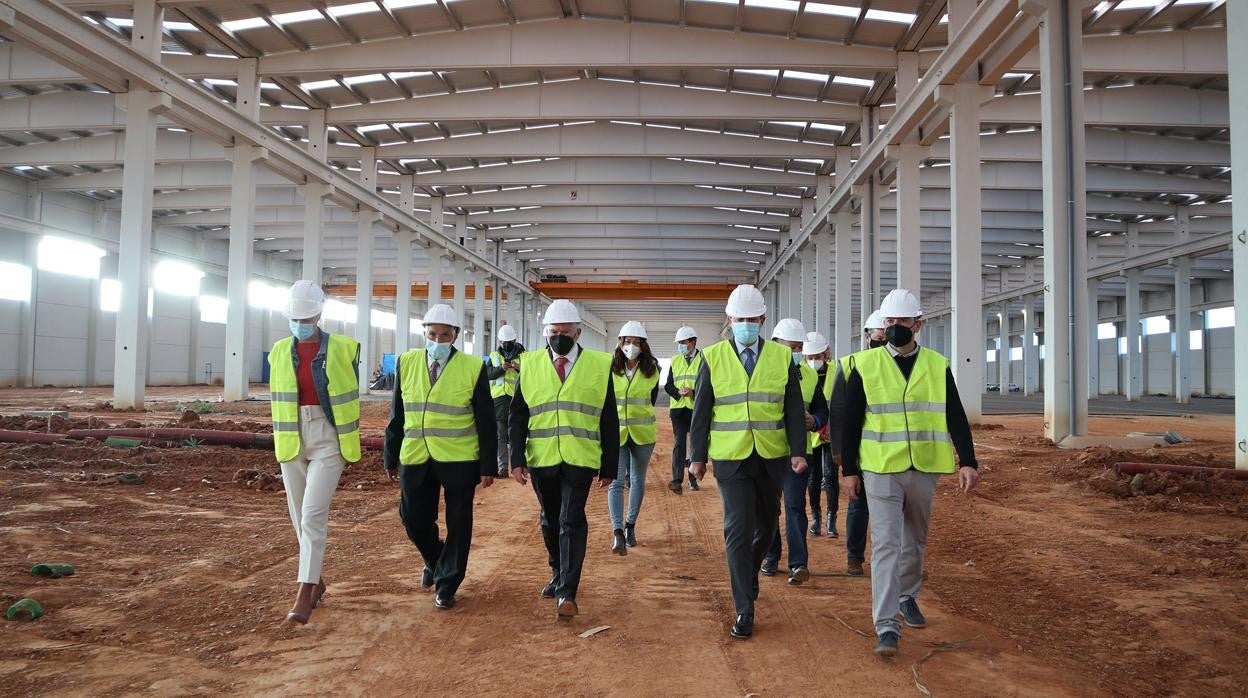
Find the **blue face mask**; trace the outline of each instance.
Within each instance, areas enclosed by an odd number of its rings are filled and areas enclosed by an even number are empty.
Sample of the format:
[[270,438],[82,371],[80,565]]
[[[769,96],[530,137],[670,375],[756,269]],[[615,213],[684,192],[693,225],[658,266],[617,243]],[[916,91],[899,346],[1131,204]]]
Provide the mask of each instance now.
[[289,320],[289,327],[292,335],[299,341],[305,341],[311,339],[316,329],[315,323],[306,323],[293,320]]
[[794,365],[800,365],[804,359],[804,354],[801,352],[792,352],[792,358]]
[[429,341],[427,344],[427,351],[430,357],[437,361],[441,361],[445,359],[450,355],[451,343],[440,343]]
[[677,345],[680,355],[687,358],[692,354],[692,350],[689,346],[682,344]]
[[732,328],[733,336],[737,343],[747,346],[751,346],[758,340],[760,329],[760,324],[751,322],[732,322]]

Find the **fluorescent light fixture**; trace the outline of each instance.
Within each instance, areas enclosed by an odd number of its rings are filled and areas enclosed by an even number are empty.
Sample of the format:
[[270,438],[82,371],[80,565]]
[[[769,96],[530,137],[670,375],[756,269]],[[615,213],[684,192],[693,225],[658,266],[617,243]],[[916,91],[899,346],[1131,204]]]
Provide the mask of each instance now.
[[311,91],[339,86],[338,80],[331,79],[326,80],[313,81],[301,83],[301,87],[307,91]]
[[874,80],[850,77],[837,75],[832,78],[832,82],[835,84],[839,84],[860,87],[871,88],[875,85]]
[[378,124],[370,124],[361,126],[357,128],[357,132],[364,133],[390,129],[390,125],[385,123],[384,123]]
[[386,78],[383,74],[377,73],[375,74],[370,74],[344,77],[343,82],[349,85],[365,84],[385,81]]
[[274,14],[271,16],[273,21],[281,25],[293,24],[297,23],[317,20],[323,18],[320,12],[314,9],[305,10]]
[[328,13],[335,18],[375,12],[379,12],[380,8],[375,3],[371,2],[361,2],[344,5],[332,6],[327,8]]
[[398,80],[416,77],[428,76],[434,74],[429,71],[396,71],[394,72],[389,72],[388,75],[391,79]]
[[436,0],[384,0],[383,5],[387,8],[393,10],[421,6],[436,5]]
[[791,11],[795,11],[799,8],[799,3],[792,0],[745,0],[746,7],[753,7],[782,10]]
[[829,75],[823,74],[792,70],[785,70],[784,77],[810,81],[822,83],[826,83]]
[[231,31],[238,31],[263,27],[268,26],[267,22],[263,18],[257,17],[223,22],[221,26]]

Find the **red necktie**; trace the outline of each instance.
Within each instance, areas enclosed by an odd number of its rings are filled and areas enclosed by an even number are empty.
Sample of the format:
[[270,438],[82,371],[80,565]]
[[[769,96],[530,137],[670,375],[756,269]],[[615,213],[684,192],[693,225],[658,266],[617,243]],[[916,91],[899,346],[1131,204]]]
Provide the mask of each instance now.
[[562,383],[566,380],[566,367],[569,360],[563,356],[559,356],[554,359],[554,364],[559,377]]

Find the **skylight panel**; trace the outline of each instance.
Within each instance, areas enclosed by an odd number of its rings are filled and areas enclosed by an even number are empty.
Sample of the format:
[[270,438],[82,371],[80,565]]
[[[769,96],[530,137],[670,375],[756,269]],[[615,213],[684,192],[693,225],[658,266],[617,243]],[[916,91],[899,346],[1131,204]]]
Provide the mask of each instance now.
[[231,31],[237,31],[258,28],[267,26],[267,22],[262,18],[258,17],[222,22],[222,26]]

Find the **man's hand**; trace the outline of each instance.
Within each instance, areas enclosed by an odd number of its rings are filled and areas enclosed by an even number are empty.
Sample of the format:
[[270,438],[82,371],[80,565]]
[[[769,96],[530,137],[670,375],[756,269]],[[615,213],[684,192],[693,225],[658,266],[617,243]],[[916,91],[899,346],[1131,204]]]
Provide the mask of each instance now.
[[847,500],[853,500],[858,498],[861,485],[861,477],[855,475],[841,477],[841,489]]
[[511,478],[521,485],[526,485],[528,481],[528,471],[527,467],[519,466],[513,466],[511,472]]
[[481,481],[481,486],[484,488],[488,488],[494,484],[494,476],[482,476]]
[[385,471],[390,482],[397,484],[399,481],[398,472],[398,468],[387,468]]
[[598,479],[598,483],[599,488],[603,488],[608,486],[612,481],[613,478],[603,477],[600,476]]
[[816,423],[814,418],[811,414],[807,413],[804,415],[805,419],[806,428],[808,431],[814,428]]
[[980,475],[977,469],[969,466],[961,466],[958,471],[959,481],[959,485],[961,492],[969,494],[978,484],[980,479]]
[[790,467],[793,472],[800,475],[806,471],[808,467],[808,463],[806,457],[802,456],[791,457],[791,462]]
[[677,393],[682,397],[689,397],[693,395],[693,389],[689,388],[680,388]]
[[518,365],[514,362],[508,361],[503,364],[503,368],[506,370],[518,370]]
[[690,475],[699,481],[702,481],[706,473],[706,462],[691,462],[689,468]]

